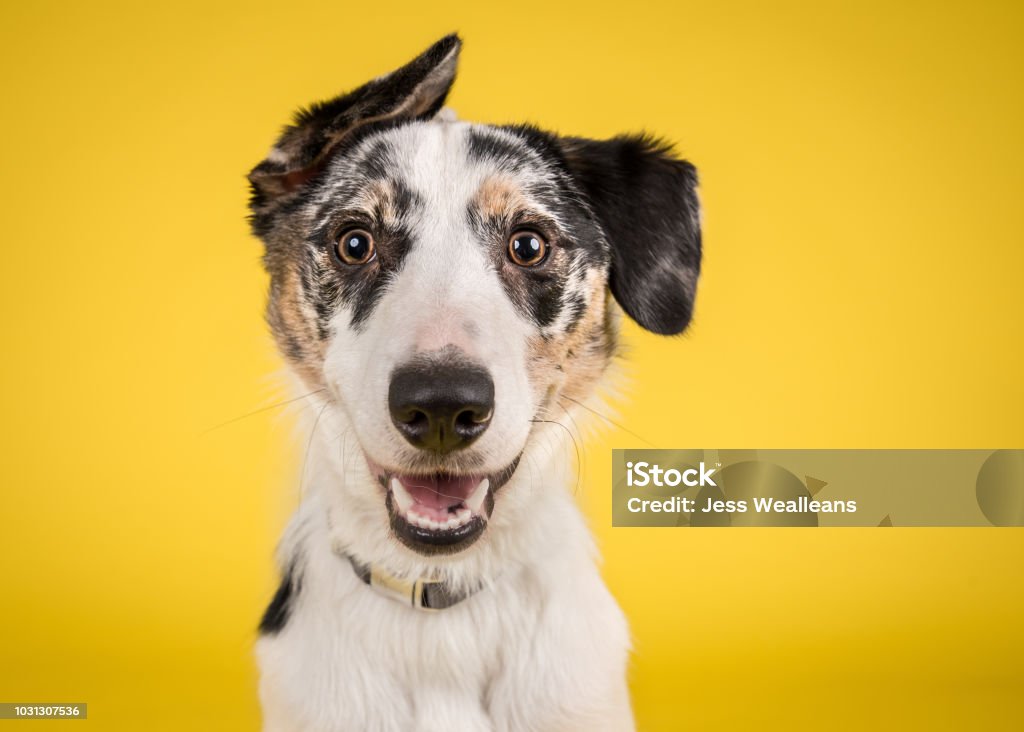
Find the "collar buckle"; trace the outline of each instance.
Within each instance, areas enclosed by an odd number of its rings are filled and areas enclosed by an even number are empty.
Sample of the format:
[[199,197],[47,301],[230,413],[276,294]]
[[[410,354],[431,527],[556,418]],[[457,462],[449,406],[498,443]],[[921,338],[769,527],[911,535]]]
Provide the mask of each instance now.
[[420,579],[411,581],[399,578],[384,571],[379,567],[371,565],[368,569],[368,577],[364,578],[357,569],[357,574],[377,592],[389,598],[423,611],[436,612],[439,608],[430,607],[428,597],[428,587],[442,584],[439,580],[427,579]]
[[420,611],[433,613],[452,607],[478,592],[483,586],[467,591],[454,592],[443,580],[428,578],[411,581],[391,574],[378,565],[364,565],[349,555],[338,552],[348,560],[358,578],[378,593],[390,599]]

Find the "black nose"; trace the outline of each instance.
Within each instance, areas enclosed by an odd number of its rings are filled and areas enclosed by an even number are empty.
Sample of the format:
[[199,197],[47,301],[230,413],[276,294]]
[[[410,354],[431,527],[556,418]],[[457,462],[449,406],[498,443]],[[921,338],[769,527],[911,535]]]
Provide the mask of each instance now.
[[494,385],[488,373],[482,368],[460,361],[443,359],[432,361],[419,361],[399,368],[392,374],[389,392],[389,407],[392,421],[408,442],[419,448],[445,453],[468,446],[486,430],[492,418],[494,407]]

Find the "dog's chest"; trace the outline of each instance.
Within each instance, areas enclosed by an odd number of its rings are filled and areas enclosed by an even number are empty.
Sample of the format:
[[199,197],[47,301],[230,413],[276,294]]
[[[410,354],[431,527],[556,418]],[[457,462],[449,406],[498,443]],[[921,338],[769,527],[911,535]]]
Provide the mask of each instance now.
[[584,562],[557,586],[537,577],[524,576],[479,593],[458,606],[434,614],[417,611],[380,596],[350,575],[328,593],[322,588],[302,593],[287,626],[278,635],[263,638],[258,645],[267,730],[306,730],[310,732],[340,732],[344,730],[522,730],[555,727],[564,721],[567,706],[600,707],[600,697],[587,704],[586,695],[598,697],[622,677],[627,641],[624,619],[589,562]]

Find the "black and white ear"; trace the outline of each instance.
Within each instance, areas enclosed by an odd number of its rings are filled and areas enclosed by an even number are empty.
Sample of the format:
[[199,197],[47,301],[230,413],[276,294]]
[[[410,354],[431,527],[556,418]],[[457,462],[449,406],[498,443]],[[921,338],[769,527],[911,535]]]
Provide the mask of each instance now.
[[438,41],[411,62],[348,93],[299,111],[292,124],[285,129],[267,158],[248,174],[253,194],[252,207],[257,217],[298,190],[321,171],[339,145],[354,131],[368,124],[406,119],[411,120],[431,118],[441,109],[455,78],[461,42],[457,35],[451,34]]
[[647,330],[666,335],[682,333],[691,319],[701,261],[701,232],[696,170],[694,166],[673,156],[669,145],[645,136],[623,136],[604,141],[575,138],[562,138],[563,155],[606,234],[611,250],[610,290],[625,312]]

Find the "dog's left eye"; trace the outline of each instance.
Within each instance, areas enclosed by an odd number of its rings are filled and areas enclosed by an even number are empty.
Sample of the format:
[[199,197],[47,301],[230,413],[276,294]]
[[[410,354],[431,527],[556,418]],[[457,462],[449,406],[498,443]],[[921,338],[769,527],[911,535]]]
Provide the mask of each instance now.
[[375,257],[375,247],[373,239],[370,233],[362,229],[353,229],[345,232],[339,237],[335,249],[338,259],[343,263],[349,265],[357,265],[366,264]]
[[545,259],[548,248],[547,243],[541,235],[533,231],[521,230],[510,235],[508,251],[510,259],[517,265],[527,267],[537,265]]

